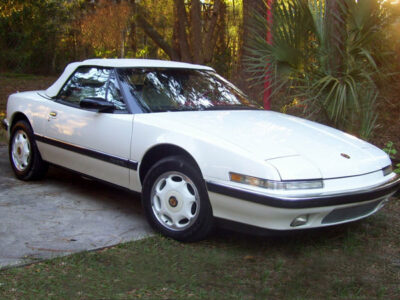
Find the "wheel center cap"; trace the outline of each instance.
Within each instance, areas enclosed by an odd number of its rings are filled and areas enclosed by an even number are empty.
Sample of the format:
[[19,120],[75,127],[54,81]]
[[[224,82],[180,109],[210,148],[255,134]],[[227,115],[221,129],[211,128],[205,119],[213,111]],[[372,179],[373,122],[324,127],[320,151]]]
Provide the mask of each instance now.
[[171,196],[168,201],[169,205],[172,207],[176,207],[178,204],[178,200],[173,196]]
[[20,156],[22,153],[22,151],[20,147],[18,147],[17,150],[17,154]]

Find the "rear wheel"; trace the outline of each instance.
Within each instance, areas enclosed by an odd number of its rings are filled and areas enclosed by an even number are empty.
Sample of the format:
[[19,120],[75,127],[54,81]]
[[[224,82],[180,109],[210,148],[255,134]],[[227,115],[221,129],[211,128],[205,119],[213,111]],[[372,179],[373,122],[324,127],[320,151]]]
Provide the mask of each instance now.
[[182,241],[196,241],[204,238],[209,234],[213,227],[213,222],[212,211],[205,185],[200,172],[188,159],[183,156],[172,156],[161,160],[151,168],[145,178],[143,188],[142,201],[146,216],[153,228],[167,236]]
[[11,135],[9,145],[9,156],[12,168],[17,178],[23,180],[33,180],[42,178],[46,173],[48,166],[42,159],[38,150],[34,139],[32,130],[28,122],[22,120],[17,122],[13,127],[11,131]]

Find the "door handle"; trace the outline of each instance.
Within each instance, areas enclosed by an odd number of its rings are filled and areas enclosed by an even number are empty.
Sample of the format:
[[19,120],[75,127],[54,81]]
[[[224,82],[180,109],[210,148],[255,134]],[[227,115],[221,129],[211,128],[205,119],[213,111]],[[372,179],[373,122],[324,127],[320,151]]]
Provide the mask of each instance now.
[[48,121],[52,120],[50,119],[55,119],[57,115],[57,112],[53,111],[52,110],[49,114]]

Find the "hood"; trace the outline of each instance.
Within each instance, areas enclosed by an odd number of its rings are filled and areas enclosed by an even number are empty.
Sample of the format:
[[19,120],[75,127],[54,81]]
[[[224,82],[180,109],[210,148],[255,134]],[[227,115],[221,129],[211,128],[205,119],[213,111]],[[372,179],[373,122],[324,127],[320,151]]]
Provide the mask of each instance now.
[[[276,161],[282,162],[282,158],[301,158],[301,167],[306,169],[309,162],[311,168],[318,168],[321,178],[334,178],[361,175],[379,170],[390,164],[390,160],[384,152],[374,146],[346,133],[320,124],[284,114],[268,111],[203,111],[199,112],[183,112],[161,113],[157,117],[167,118],[171,122],[176,122],[181,126],[198,130],[241,148],[254,158],[267,161],[273,165]],[[293,178],[285,178],[284,173],[281,179],[295,179]],[[279,172],[279,163],[275,163]],[[297,168],[295,163],[292,168]]]

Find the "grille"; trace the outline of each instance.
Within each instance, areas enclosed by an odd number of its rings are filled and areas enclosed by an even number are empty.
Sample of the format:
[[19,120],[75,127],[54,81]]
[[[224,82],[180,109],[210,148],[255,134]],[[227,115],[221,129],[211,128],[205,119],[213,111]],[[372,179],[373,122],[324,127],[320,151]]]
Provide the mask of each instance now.
[[358,218],[364,216],[365,216],[373,212],[381,202],[383,200],[378,200],[373,202],[361,205],[343,208],[337,209],[334,210],[330,213],[322,220],[322,224],[325,224],[336,223],[349,220]]

